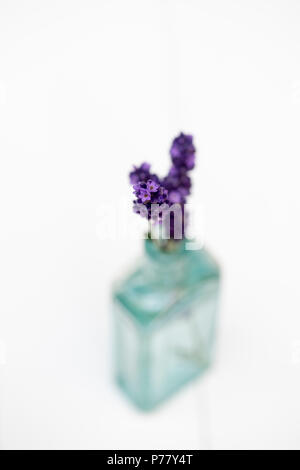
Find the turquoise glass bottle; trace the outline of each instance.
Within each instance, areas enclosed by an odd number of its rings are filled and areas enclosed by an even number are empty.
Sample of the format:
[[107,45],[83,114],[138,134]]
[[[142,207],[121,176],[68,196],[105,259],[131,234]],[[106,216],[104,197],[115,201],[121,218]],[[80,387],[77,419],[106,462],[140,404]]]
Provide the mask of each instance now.
[[173,242],[171,251],[164,251],[155,240],[146,239],[145,244],[145,255],[134,271],[116,285],[113,293],[114,319],[114,360],[116,380],[121,388],[136,406],[144,410],[150,410],[178,390],[184,385],[201,374],[212,363],[215,341],[216,319],[220,282],[220,271],[217,263],[205,249],[197,250],[188,250],[186,240]]

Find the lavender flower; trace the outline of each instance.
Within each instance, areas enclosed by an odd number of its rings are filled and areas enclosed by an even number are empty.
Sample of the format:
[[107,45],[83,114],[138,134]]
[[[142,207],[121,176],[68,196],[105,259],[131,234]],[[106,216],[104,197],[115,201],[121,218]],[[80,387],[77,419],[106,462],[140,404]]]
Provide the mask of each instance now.
[[150,179],[147,182],[147,190],[150,192],[157,192],[159,188],[160,185],[154,181]]
[[169,192],[169,199],[171,203],[177,203],[184,204],[186,201],[186,196],[190,195],[191,180],[187,173],[189,171],[194,167],[195,161],[195,148],[193,144],[193,137],[190,135],[186,135],[180,132],[179,136],[174,139],[171,146],[170,152],[173,164],[167,176],[163,179],[162,183]]
[[[191,182],[188,172],[195,167],[195,154],[196,150],[193,143],[193,136],[181,133],[173,140],[170,150],[172,165],[166,177],[160,180],[156,174],[150,173],[150,164],[144,162],[140,167],[136,166],[130,173],[130,181],[133,187],[135,198],[133,202],[133,211],[149,219],[163,221],[163,213],[165,206],[169,207],[176,203],[179,204],[179,208],[182,216],[182,233],[184,233],[184,205],[186,201],[186,197],[190,194]],[[175,228],[178,224],[172,211],[170,217],[170,226],[171,238],[174,238]],[[158,208],[154,214],[151,210],[152,204],[156,204]]]
[[195,160],[195,152],[196,150],[193,144],[193,136],[184,134],[185,133],[180,133],[179,136],[174,139],[170,150],[170,154],[173,162],[173,165],[178,168],[185,168],[186,170],[190,170],[194,168]]

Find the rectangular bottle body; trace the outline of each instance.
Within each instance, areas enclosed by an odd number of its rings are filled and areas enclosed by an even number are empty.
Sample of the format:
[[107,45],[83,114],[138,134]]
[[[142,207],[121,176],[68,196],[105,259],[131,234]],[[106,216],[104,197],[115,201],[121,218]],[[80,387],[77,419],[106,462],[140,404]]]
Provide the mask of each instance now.
[[[123,295],[114,295],[114,354],[116,379],[123,390],[139,408],[146,410],[151,409],[178,390],[185,384],[201,374],[210,364],[213,357],[217,308],[219,292],[219,271],[216,265],[213,270],[210,261],[207,271],[201,266],[201,276],[195,280],[195,271],[190,286],[186,278],[184,286],[158,288],[158,284],[144,286],[139,274],[122,285]],[[139,315],[139,310],[137,306],[141,305],[141,299],[146,303],[154,305],[154,299],[159,310],[154,313],[150,310]],[[192,276],[192,271],[187,269],[186,274]],[[140,295],[135,306],[133,300]],[[199,258],[195,258],[195,262],[199,264]],[[132,285],[140,287],[134,290]]]

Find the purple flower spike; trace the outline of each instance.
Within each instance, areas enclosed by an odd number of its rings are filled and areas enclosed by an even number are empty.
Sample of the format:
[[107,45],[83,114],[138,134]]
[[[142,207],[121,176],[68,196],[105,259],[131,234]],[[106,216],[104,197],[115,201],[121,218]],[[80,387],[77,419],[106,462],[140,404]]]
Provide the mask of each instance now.
[[170,152],[174,167],[180,168],[184,167],[186,170],[190,170],[194,168],[195,162],[195,152],[196,150],[193,143],[193,137],[190,135],[185,135],[184,133],[180,133],[179,136],[174,139],[171,147]]

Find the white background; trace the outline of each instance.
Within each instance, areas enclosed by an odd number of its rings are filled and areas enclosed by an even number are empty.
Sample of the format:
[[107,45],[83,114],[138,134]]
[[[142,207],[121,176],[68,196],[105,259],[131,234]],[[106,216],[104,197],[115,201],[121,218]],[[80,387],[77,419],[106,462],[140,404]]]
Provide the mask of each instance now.
[[[180,0],[16,1],[0,0],[0,447],[4,449],[105,448],[111,449],[198,448],[222,449],[257,448],[300,448],[300,297],[299,280],[300,138],[300,3],[295,0],[204,1]],[[122,237],[101,241],[101,210],[105,204],[122,202],[129,222],[135,224],[127,175],[132,164],[148,160],[161,175],[169,165],[168,149],[172,138],[181,130],[194,134],[198,151],[197,166],[193,174],[194,188],[193,204],[205,207],[205,239],[222,264],[224,277],[220,318],[217,363],[211,372],[152,414],[136,413],[111,382],[110,345],[110,296],[112,280],[122,275],[142,249],[142,242]]]

